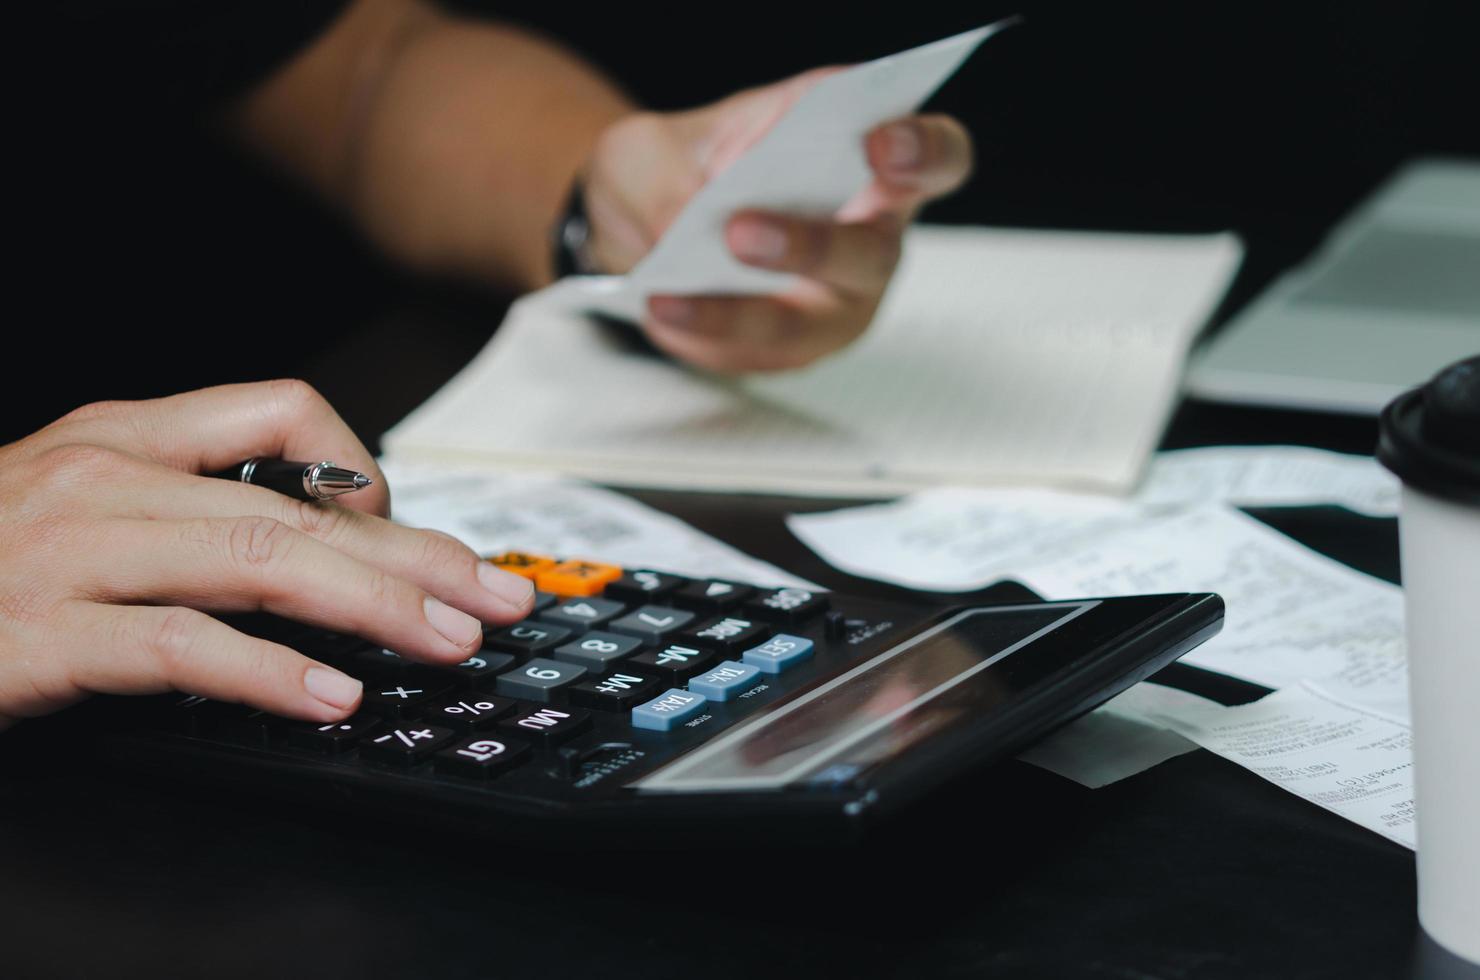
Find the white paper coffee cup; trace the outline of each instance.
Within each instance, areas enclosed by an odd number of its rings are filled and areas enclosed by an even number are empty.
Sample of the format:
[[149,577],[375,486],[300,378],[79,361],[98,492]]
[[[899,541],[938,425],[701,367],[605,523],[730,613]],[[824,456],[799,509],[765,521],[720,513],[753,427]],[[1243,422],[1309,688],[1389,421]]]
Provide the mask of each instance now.
[[1437,943],[1464,958],[1480,964],[1480,360],[1478,356],[1446,370],[1427,385],[1397,398],[1383,413],[1379,458],[1404,481],[1400,522],[1400,547],[1404,590],[1415,773],[1419,914],[1421,926]]

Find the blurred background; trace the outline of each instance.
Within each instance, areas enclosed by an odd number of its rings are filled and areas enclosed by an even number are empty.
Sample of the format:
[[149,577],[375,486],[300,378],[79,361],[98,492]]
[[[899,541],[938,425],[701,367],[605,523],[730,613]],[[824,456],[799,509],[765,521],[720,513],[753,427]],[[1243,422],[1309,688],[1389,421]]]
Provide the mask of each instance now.
[[[1203,2],[915,4],[890,9],[809,5],[579,5],[459,2],[450,6],[528,25],[567,42],[656,109],[686,107],[819,64],[870,59],[1020,12],[1028,22],[987,45],[931,104],[966,121],[978,140],[981,167],[973,184],[926,215],[931,221],[1071,228],[1239,231],[1250,252],[1223,315],[1316,245],[1329,225],[1404,159],[1418,155],[1480,156],[1479,4],[1468,2]],[[190,16],[239,20],[235,45],[195,46],[189,17],[167,39],[81,29],[63,16],[41,31],[45,65],[22,94],[20,207],[38,215],[21,223],[24,253],[2,441],[17,437],[82,402],[108,397],[143,397],[225,381],[304,375],[337,403],[368,442],[422,400],[487,340],[509,299],[466,284],[417,282],[381,262],[335,215],[216,137],[209,110],[233,94],[216,83],[220,64],[251,56],[251,5],[209,6]],[[171,46],[170,59],[152,59],[159,43]],[[369,385],[380,397],[355,397]]]

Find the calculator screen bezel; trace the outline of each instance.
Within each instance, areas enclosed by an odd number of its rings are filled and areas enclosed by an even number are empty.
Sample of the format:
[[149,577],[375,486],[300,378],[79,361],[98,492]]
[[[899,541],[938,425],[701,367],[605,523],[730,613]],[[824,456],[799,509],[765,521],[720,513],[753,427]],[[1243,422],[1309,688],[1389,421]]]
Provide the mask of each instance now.
[[1216,596],[1183,594],[1075,600],[1065,602],[977,606],[948,610],[904,640],[849,672],[853,673],[924,642],[968,617],[1053,608],[1065,609],[1064,615],[1001,649],[981,651],[983,660],[969,672],[984,683],[1002,685],[1005,675],[1016,672],[1000,701],[972,717],[959,719],[905,745],[900,752],[852,769],[812,765],[799,777],[755,781],[683,779],[685,770],[695,771],[705,756],[723,754],[727,743],[744,741],[747,733],[762,730],[791,705],[801,703],[848,675],[826,679],[772,706],[765,714],[636,781],[632,787],[641,796],[732,794],[815,794],[833,789],[847,793],[897,782],[912,782],[940,770],[958,770],[974,754],[978,761],[1006,756],[1131,685],[1215,633],[1222,621],[1222,603]]
[[[770,707],[766,712],[631,784],[640,792],[737,792],[776,791],[801,784],[825,785],[885,763],[925,735],[922,729],[947,698],[969,696],[972,688],[992,685],[985,675],[1008,658],[1023,653],[1036,642],[1099,605],[1102,600],[981,606],[958,610],[852,668]],[[754,759],[757,747],[776,741],[777,728],[790,724],[794,730],[816,712],[827,712],[833,729],[816,733],[823,739],[798,751],[771,755],[762,763]],[[934,674],[927,686],[908,691],[909,700],[868,715],[856,710],[838,714],[834,706],[852,701],[856,708],[880,688],[911,672]],[[983,649],[967,631],[987,618],[1006,622],[1015,616],[1028,620],[1024,633],[1006,632],[1000,649]],[[893,743],[887,755],[863,767],[853,760],[870,752],[869,744],[883,738]],[[945,665],[929,663],[955,655]]]

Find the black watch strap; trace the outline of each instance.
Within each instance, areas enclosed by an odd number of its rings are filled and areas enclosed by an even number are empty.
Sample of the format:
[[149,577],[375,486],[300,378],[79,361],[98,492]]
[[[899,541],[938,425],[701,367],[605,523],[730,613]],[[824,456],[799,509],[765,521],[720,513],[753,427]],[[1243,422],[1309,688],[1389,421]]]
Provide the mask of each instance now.
[[556,278],[563,278],[567,276],[596,274],[598,270],[590,253],[591,228],[585,207],[583,182],[577,177],[561,217],[553,229],[552,240]]

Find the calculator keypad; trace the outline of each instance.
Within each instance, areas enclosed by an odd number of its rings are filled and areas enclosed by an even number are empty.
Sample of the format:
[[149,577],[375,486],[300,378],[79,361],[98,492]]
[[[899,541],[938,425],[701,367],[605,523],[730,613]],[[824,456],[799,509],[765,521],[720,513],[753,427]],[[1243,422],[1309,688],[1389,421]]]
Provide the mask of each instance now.
[[484,650],[465,661],[455,665],[450,673],[455,674],[457,680],[463,685],[481,688],[491,685],[500,674],[516,665],[518,659],[511,654]]
[[607,598],[637,605],[656,602],[677,591],[687,580],[653,571],[640,570],[625,572],[621,577],[608,585],[602,594]]
[[755,593],[754,587],[738,583],[720,580],[692,581],[677,591],[672,599],[675,604],[705,612],[722,612],[734,609]]
[[455,733],[449,729],[416,723],[393,728],[361,741],[361,755],[366,758],[395,765],[408,766],[424,758],[445,745],[455,737]]
[[756,621],[736,616],[725,616],[678,635],[676,641],[723,654],[741,651],[757,644],[768,633],[768,627]]
[[586,669],[577,665],[545,658],[535,658],[520,667],[500,675],[497,681],[497,693],[506,697],[542,702],[549,702],[556,699],[565,687],[585,676]]
[[825,595],[797,588],[783,588],[760,594],[745,605],[746,611],[757,618],[773,623],[796,624],[826,610],[828,603]]
[[399,683],[393,684],[387,683],[367,685],[363,692],[362,705],[368,712],[390,718],[412,717],[419,709],[451,689],[451,684],[446,682],[433,684],[418,685],[413,681],[408,681],[404,684]]
[[571,705],[605,711],[624,711],[654,695],[660,687],[656,679],[618,670],[606,678],[587,680],[572,686],[568,692]]
[[563,627],[536,622],[525,621],[496,631],[485,638],[485,646],[495,651],[511,654],[521,661],[544,653],[564,643],[573,634],[570,630]]
[[491,728],[497,721],[515,710],[517,702],[511,698],[479,693],[462,692],[443,699],[430,706],[423,715],[425,719],[458,731],[470,731]]
[[499,727],[502,732],[548,745],[555,744],[573,737],[591,726],[591,717],[589,711],[572,707],[560,707],[531,705],[502,722]]
[[471,778],[485,779],[514,767],[525,761],[531,754],[530,746],[526,743],[502,736],[475,735],[436,753],[434,760],[437,770]]
[[379,729],[382,724],[381,719],[373,715],[357,714],[343,721],[321,725],[307,722],[295,722],[288,728],[288,742],[292,746],[335,755],[353,748],[361,738]]
[[592,631],[557,648],[553,654],[554,659],[566,661],[599,673],[613,667],[620,661],[642,650],[646,644],[643,640],[636,637],[600,631]]
[[624,612],[626,608],[622,603],[606,599],[592,597],[568,600],[554,605],[539,614],[540,620],[578,632],[598,627]]
[[[722,729],[747,707],[746,699],[770,689],[778,675],[806,663],[816,650],[803,625],[828,608],[827,596],[800,589],[761,590],[738,581],[689,579],[665,573],[510,551],[490,561],[537,582],[535,610],[522,622],[485,628],[483,649],[459,664],[434,668],[352,638],[310,630],[301,648],[323,647],[325,657],[365,680],[362,711],[342,722],[324,725],[285,721],[244,707],[187,697],[174,697],[168,710],[173,730],[199,738],[219,738],[269,748],[277,744],[352,764],[356,755],[375,764],[469,780],[488,781],[542,757],[540,772],[573,780],[633,754],[643,756],[642,739],[675,739],[702,720]],[[563,765],[565,756],[596,761]],[[623,726],[613,742],[613,724]]]
[[628,663],[639,671],[656,676],[671,686],[681,685],[692,676],[710,665],[718,656],[713,652],[676,643],[671,643],[648,650],[629,659]]
[[613,632],[623,633],[656,642],[671,634],[683,629],[696,619],[694,613],[672,607],[644,605],[608,624],[608,629]]

